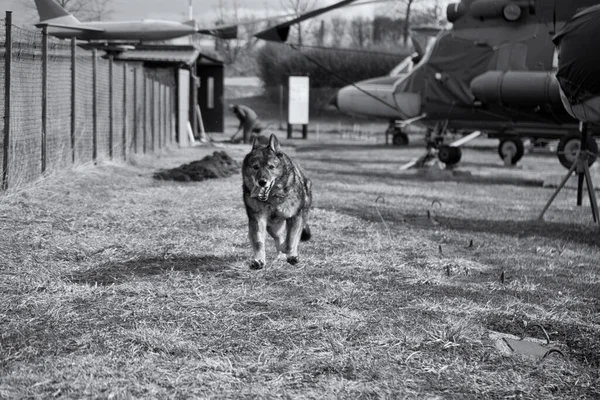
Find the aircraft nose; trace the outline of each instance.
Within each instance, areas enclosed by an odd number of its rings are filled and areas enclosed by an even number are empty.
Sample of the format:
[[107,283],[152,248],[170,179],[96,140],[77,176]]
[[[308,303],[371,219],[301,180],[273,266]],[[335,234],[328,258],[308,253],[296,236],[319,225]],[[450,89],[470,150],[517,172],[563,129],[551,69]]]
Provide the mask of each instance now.
[[[335,106],[342,112],[354,115],[362,115],[371,117],[391,119],[406,119],[414,117],[421,113],[421,102],[420,95],[416,93],[401,92],[396,93],[392,84],[380,85],[359,82],[355,85],[347,86],[339,90],[335,98]],[[333,103],[334,99],[332,99],[329,104]]]
[[332,106],[339,110],[338,103],[338,93],[336,93],[330,100],[328,104],[330,106]]

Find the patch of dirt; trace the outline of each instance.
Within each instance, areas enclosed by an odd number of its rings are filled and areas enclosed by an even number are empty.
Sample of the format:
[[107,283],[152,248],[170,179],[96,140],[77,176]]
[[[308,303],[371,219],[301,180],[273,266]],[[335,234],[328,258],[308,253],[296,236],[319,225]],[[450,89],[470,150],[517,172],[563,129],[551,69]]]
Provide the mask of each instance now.
[[161,180],[168,180],[184,182],[195,181],[202,181],[208,179],[224,178],[231,176],[240,172],[241,164],[237,161],[233,159],[224,151],[216,151],[211,155],[207,156],[202,159],[171,169],[158,171],[152,176],[156,179]]

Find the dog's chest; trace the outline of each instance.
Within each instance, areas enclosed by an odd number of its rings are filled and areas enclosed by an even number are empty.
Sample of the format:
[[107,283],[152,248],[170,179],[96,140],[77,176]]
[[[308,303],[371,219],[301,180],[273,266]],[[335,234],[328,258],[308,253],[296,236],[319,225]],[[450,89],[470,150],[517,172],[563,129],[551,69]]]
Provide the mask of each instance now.
[[290,218],[296,215],[301,205],[299,199],[292,197],[287,199],[283,202],[275,206],[272,211],[270,217],[272,219],[285,219]]
[[265,215],[272,221],[290,218],[297,215],[302,205],[301,199],[294,195],[283,198],[275,198],[265,203],[253,198],[248,198],[247,200],[250,207],[254,212]]

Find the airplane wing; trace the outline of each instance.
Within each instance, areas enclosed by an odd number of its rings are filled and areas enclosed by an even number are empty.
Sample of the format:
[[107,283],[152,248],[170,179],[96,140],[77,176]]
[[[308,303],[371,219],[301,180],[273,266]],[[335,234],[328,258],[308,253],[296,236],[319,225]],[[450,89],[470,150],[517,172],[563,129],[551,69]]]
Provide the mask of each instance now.
[[210,28],[203,28],[198,30],[197,32],[203,34],[211,35],[223,39],[236,39],[238,34],[238,24],[234,25],[224,26],[217,26]]
[[284,42],[287,40],[290,28],[293,25],[327,12],[337,8],[342,7],[357,0],[343,0],[332,5],[311,11],[289,21],[277,25],[262,31],[254,35],[256,37],[267,41]]
[[103,32],[106,30],[101,28],[97,28],[87,27],[79,25],[73,25],[61,24],[45,22],[41,22],[34,25],[39,28],[41,28],[46,27],[44,26],[50,27],[54,27],[75,30],[75,31],[92,32]]

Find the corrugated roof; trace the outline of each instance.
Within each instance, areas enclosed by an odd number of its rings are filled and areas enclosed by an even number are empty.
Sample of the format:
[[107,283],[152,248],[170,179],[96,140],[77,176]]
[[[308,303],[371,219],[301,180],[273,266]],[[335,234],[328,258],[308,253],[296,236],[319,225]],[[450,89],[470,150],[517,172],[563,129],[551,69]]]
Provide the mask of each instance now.
[[120,54],[116,57],[117,60],[126,61],[147,61],[162,62],[183,63],[190,65],[194,63],[200,55],[200,50],[190,46],[180,46],[182,47],[158,48],[138,48],[126,51]]

